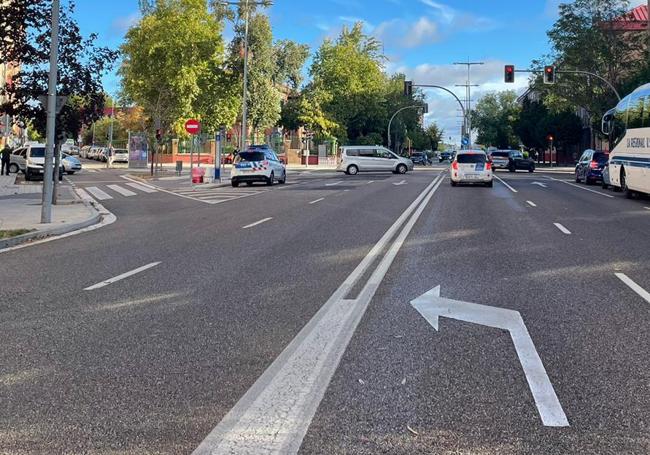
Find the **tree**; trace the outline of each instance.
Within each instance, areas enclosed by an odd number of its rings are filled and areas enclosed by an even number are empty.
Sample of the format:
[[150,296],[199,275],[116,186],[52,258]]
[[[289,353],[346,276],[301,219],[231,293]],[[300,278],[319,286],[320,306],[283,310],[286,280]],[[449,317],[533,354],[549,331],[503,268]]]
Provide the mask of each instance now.
[[183,135],[182,124],[187,118],[196,116],[204,122],[204,130],[214,130],[221,125],[232,125],[239,106],[236,95],[232,88],[231,76],[224,67],[224,45],[222,37],[223,23],[209,10],[204,0],[158,0],[143,18],[127,32],[125,41],[121,48],[125,60],[120,70],[122,81],[122,96],[126,101],[142,107],[146,115],[152,119],[152,127]]
[[303,79],[302,70],[309,55],[309,46],[296,43],[290,40],[281,40],[276,42],[273,49],[274,53],[275,69],[273,80],[276,85],[285,85],[293,91],[297,91],[301,86]]
[[[10,83],[0,88],[0,95],[7,99],[0,109],[30,124],[41,136],[45,136],[46,122],[46,106],[38,101],[40,97],[47,95],[52,1],[14,0],[0,3],[0,53],[2,62],[19,62],[19,70]],[[104,105],[104,94],[101,78],[111,68],[117,57],[117,53],[107,48],[96,46],[96,34],[84,39],[74,18],[74,2],[61,5],[59,46],[57,95],[67,97],[67,102],[58,115],[56,121],[56,138],[58,147],[68,138],[77,139],[82,127],[102,117]]]
[[490,93],[481,98],[472,114],[472,124],[478,131],[477,142],[487,146],[495,146],[501,149],[506,149],[511,147],[515,147],[520,143],[514,129],[514,125],[518,117],[520,108],[517,102],[517,94],[513,91],[504,91],[496,93]]
[[548,145],[548,136],[552,135],[558,148],[567,149],[580,143],[582,131],[582,123],[579,117],[569,109],[558,113],[549,110],[541,101],[533,102],[526,100],[517,119],[514,124],[514,129],[521,139],[523,144],[528,148],[540,151],[546,149]]

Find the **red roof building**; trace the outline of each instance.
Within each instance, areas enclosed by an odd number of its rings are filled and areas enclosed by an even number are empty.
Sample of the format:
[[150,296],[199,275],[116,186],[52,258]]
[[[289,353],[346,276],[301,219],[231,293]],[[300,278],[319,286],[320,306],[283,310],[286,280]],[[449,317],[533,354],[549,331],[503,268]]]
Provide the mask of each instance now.
[[622,17],[612,23],[612,27],[616,30],[627,32],[643,31],[647,31],[648,27],[648,5],[640,5]]

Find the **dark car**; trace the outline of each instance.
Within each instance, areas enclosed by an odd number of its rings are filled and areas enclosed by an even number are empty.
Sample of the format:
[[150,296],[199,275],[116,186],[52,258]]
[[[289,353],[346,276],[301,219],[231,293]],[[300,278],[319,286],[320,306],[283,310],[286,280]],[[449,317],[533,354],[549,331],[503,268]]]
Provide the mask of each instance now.
[[453,158],[453,153],[450,151],[442,151],[439,156],[439,160],[440,162],[447,161],[451,161]]
[[507,168],[509,172],[515,172],[518,170],[525,170],[531,173],[535,171],[535,163],[532,159],[524,157],[523,153],[519,151],[512,150],[508,152],[508,164]]
[[430,162],[426,154],[427,153],[419,152],[415,152],[411,154],[410,158],[412,162],[416,165],[422,165],[426,166],[430,164]]
[[582,155],[576,165],[575,172],[575,180],[578,184],[583,181],[588,185],[603,181],[603,171],[609,160],[609,154],[605,152],[588,149]]

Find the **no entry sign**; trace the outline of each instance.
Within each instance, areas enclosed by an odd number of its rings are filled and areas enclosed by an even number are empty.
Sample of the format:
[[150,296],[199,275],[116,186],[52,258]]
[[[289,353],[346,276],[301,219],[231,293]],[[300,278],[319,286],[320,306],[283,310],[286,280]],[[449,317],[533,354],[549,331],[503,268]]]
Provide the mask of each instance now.
[[185,124],[185,130],[190,134],[195,135],[199,133],[200,131],[200,123],[198,120],[194,119],[189,119]]

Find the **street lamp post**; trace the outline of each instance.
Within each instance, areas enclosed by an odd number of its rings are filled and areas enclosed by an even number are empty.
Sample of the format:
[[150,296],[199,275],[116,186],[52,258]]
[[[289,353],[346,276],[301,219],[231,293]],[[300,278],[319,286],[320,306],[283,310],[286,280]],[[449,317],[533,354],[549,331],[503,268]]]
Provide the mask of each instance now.
[[[53,183],[54,173],[50,171],[53,167],[55,142],[56,116],[56,91],[58,75],[57,67],[58,57],[59,12],[59,0],[52,0],[52,7],[51,29],[50,62],[47,101],[46,146],[46,150],[44,162],[43,185],[41,217],[41,223],[52,223],[52,205]],[[60,169],[55,169],[57,177]]]
[[422,105],[411,105],[402,108],[395,112],[389,121],[387,131],[387,139],[388,147],[390,150],[391,146],[391,126],[393,121],[398,114],[408,109],[422,109]]

